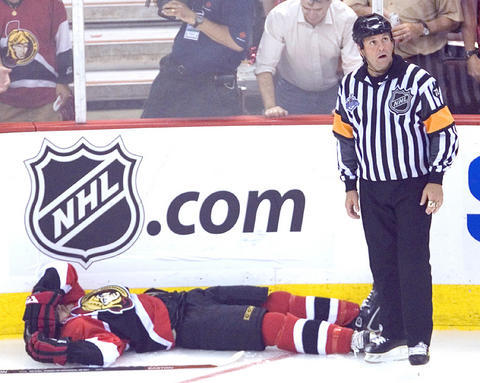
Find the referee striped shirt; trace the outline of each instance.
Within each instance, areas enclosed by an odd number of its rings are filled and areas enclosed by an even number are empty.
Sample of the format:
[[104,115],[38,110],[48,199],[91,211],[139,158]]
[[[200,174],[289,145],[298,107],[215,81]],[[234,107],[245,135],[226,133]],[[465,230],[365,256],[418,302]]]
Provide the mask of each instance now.
[[436,81],[428,72],[413,64],[409,64],[395,54],[392,65],[385,75],[375,78],[369,77],[366,65],[344,77],[340,85],[335,113],[333,130],[337,140],[337,157],[341,178],[346,184],[346,191],[356,189],[357,176],[370,181],[386,181],[407,179],[429,174],[430,182],[442,184],[443,172],[450,166],[458,151],[458,138],[453,117],[444,102]]

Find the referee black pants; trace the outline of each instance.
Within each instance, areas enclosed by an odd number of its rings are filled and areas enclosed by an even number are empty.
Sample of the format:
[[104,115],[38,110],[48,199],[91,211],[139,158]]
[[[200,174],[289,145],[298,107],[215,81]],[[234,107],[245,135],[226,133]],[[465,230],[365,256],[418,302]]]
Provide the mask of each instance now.
[[393,339],[406,339],[408,346],[413,346],[422,341],[428,345],[430,344],[433,324],[432,315],[432,284],[429,247],[429,234],[431,223],[431,217],[425,213],[426,206],[419,206],[423,189],[428,181],[428,176],[396,181],[383,181],[377,182],[360,180],[360,199],[362,219],[369,253],[370,265],[375,285],[379,292],[380,304],[380,322],[384,327],[383,336]]

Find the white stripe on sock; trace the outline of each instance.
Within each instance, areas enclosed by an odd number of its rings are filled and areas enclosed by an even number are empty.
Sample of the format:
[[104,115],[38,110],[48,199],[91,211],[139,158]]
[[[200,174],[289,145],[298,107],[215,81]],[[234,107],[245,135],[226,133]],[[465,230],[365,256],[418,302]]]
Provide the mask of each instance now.
[[306,296],[305,304],[306,306],[306,318],[309,319],[315,319],[315,297],[313,296]]
[[330,323],[335,323],[337,319],[339,304],[339,300],[334,298],[331,298],[330,300],[330,304],[328,320],[326,320]]
[[330,325],[331,324],[325,321],[322,321],[319,328],[317,344],[317,350],[320,355],[326,355],[326,349],[328,333],[328,329]]
[[305,319],[298,319],[294,326],[293,333],[293,337],[295,349],[300,353],[305,353],[304,350],[302,337],[303,333],[304,326],[307,320]]

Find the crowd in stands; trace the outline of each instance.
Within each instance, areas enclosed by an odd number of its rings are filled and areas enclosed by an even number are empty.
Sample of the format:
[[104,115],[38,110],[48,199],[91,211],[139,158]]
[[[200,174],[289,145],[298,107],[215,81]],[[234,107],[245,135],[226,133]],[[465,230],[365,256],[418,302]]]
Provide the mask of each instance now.
[[[152,86],[141,117],[203,117],[239,115],[246,112],[242,109],[242,96],[237,83],[236,69],[254,50],[255,71],[266,117],[306,114],[330,114],[334,108],[338,84],[342,77],[363,64],[356,45],[352,39],[352,26],[357,17],[372,13],[372,0],[158,0],[159,12],[162,16],[181,21],[182,25],[175,38],[171,53],[162,58],[158,75]],[[61,0],[1,0],[0,5],[1,48],[0,87],[0,121],[43,121],[73,118],[73,113],[59,113],[72,100],[68,85],[73,79],[72,52],[65,9]],[[384,3],[384,16],[392,22],[396,54],[425,69],[437,78],[447,104],[454,114],[476,113],[480,112],[480,57],[478,52],[479,30],[479,0],[392,0]],[[448,40],[455,33],[462,39],[456,44]]]
[[[372,14],[372,0],[316,1],[303,0],[295,1],[290,0],[272,8],[273,1],[264,1],[265,9],[268,14],[263,35],[258,49],[256,74],[264,103],[266,117],[277,117],[288,114],[299,114],[294,106],[288,104],[283,94],[288,85],[288,94],[305,106],[308,96],[327,107],[332,102],[324,92],[327,86],[317,83],[332,65],[335,58],[340,59],[338,78],[349,71],[355,58],[346,55],[351,43],[351,25],[348,19],[348,11],[341,7],[347,5],[359,16]],[[437,79],[446,101],[453,113],[478,113],[480,109],[480,89],[479,85],[480,61],[478,54],[478,0],[456,0],[394,1],[384,2],[384,16],[392,22],[395,45],[395,53],[407,60],[425,69]],[[320,31],[323,27],[321,48],[330,57],[330,61],[323,56],[320,69],[315,67],[314,59],[319,55],[311,46],[303,47],[304,53],[310,55],[308,62],[297,52],[293,53],[290,41],[295,34],[302,33],[301,28]],[[309,19],[310,12],[315,11],[320,14],[324,5],[329,6],[329,11],[316,26]],[[465,48],[450,44],[448,38],[454,31],[460,31]],[[294,26],[290,10],[295,3],[302,7],[304,18],[300,16]],[[275,87],[271,86],[271,81],[265,85],[266,72],[276,77]],[[313,113],[303,109],[300,114],[329,113],[319,107]],[[303,65],[303,70],[296,73],[291,69],[297,64]],[[281,52],[272,57],[270,52],[274,49]],[[350,33],[341,30],[339,26],[346,26]],[[359,58],[357,49],[350,52]],[[307,82],[300,83],[307,78],[311,79]],[[304,98],[300,97],[299,92],[303,92]],[[308,43],[313,44],[311,36]]]

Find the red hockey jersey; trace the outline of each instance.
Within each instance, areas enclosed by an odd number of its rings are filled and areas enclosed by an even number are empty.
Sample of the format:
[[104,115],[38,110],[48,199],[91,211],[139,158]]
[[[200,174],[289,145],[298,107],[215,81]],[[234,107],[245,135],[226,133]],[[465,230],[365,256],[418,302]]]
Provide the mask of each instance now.
[[85,340],[95,345],[101,353],[104,367],[111,364],[124,352],[127,347],[138,352],[142,352],[171,349],[175,343],[167,308],[160,299],[144,294],[132,294],[126,287],[115,285],[105,286],[85,294],[78,282],[77,273],[72,265],[64,263],[56,262],[44,268],[43,275],[33,290],[48,289],[57,290],[56,286],[65,292],[61,302],[62,305],[75,304],[70,316],[63,321],[61,337],[70,337],[72,341]]
[[72,42],[65,8],[61,0],[22,0],[15,8],[0,0],[0,48],[4,65],[13,69],[10,74],[11,84],[8,90],[0,95],[0,102],[17,107],[37,107],[51,103],[56,99],[56,93],[55,89],[57,83],[67,84],[73,82]]

